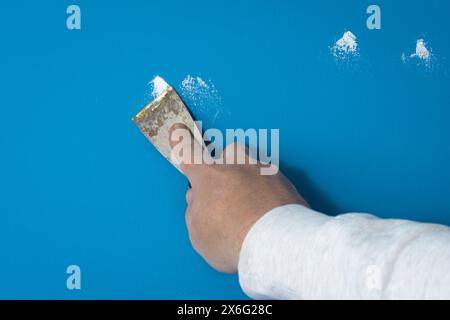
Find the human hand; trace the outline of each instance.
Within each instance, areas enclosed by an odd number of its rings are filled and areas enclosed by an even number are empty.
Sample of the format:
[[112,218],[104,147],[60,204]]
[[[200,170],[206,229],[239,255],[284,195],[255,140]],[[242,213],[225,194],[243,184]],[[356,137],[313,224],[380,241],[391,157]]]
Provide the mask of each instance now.
[[[255,222],[266,213],[272,209],[287,204],[299,204],[307,206],[307,204],[294,187],[283,175],[280,171],[274,175],[260,175],[261,163],[252,164],[248,161],[243,164],[194,164],[193,152],[190,160],[177,159],[181,162],[180,168],[188,179],[192,187],[186,194],[187,207],[185,217],[190,239],[194,248],[212,267],[221,272],[232,273],[237,272],[240,250],[246,235]],[[182,124],[176,124],[171,127],[169,137],[172,148],[178,145],[193,150],[197,147],[201,148],[193,138],[188,128]],[[235,155],[239,152],[245,152],[245,147],[240,144],[231,144],[224,151],[222,155],[225,159],[230,154]],[[181,130],[189,131],[188,134],[179,134]],[[250,156],[245,153],[246,161]]]

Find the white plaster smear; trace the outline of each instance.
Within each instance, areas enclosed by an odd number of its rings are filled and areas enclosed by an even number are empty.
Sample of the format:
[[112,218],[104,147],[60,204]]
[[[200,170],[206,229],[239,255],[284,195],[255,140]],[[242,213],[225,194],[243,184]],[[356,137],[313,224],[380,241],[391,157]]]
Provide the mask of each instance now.
[[415,63],[420,66],[421,65],[425,66],[426,69],[435,71],[437,66],[438,66],[437,59],[430,48],[428,43],[423,39],[416,40],[416,45],[415,52],[408,54],[402,53],[401,58],[402,62],[405,64],[410,62]]
[[336,41],[336,43],[330,48],[331,52],[332,55],[336,58],[345,59],[345,58],[358,55],[358,48],[357,37],[350,31],[346,31],[340,39]]
[[413,58],[418,58],[423,60],[427,60],[430,59],[431,55],[430,51],[427,48],[424,39],[418,39],[416,42],[416,49],[415,53],[411,54],[410,57]]
[[213,122],[228,110],[222,106],[222,99],[218,91],[212,81],[203,79],[199,76],[187,75],[182,81],[180,89],[180,93],[182,97],[196,116],[197,116],[197,120],[201,120],[203,121],[208,119]]

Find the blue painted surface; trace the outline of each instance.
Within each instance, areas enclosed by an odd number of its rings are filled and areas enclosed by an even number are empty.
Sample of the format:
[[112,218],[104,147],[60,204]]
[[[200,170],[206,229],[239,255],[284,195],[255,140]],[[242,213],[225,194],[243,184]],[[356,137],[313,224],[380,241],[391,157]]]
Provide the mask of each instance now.
[[[450,112],[449,81],[445,57],[449,57],[450,3],[446,1],[376,1],[382,8],[382,31],[369,31],[365,26],[367,1],[121,1],[76,1],[82,11],[82,31],[70,31],[65,28],[67,1],[3,1],[0,5],[0,151],[0,298],[244,298],[236,276],[222,275],[209,268],[190,246],[184,223],[186,180],[152,148],[131,121],[131,117],[149,101],[147,82],[157,73],[176,85],[189,73],[213,80],[230,112],[216,121],[218,128],[279,128],[283,168],[316,210],[332,214],[351,211],[369,212],[385,217],[395,217],[450,224]],[[327,48],[348,29],[358,37],[362,55],[356,67],[334,63]],[[419,66],[401,64],[400,54],[414,52],[415,40],[424,36],[439,57],[439,71],[430,72]],[[65,268],[71,264],[80,265],[82,272],[82,291],[67,291]]]

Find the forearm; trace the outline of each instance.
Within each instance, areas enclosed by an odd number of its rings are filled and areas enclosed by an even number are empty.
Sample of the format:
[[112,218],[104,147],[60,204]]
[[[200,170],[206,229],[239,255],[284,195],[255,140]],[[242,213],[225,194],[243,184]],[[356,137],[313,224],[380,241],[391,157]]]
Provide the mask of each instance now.
[[450,298],[450,277],[447,272],[450,268],[450,229],[446,227],[399,220],[382,220],[370,215],[356,214],[349,214],[336,217],[329,217],[298,205],[290,205],[277,208],[269,212],[254,225],[248,234],[242,246],[239,264],[239,273],[241,285],[246,293],[254,298],[299,299],[353,299],[406,298]]

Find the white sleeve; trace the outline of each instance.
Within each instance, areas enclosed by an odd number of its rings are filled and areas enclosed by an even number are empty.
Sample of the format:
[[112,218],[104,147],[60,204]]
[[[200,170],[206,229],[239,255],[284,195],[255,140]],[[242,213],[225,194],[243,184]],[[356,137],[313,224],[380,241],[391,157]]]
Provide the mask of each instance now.
[[386,220],[365,214],[346,214],[335,217],[329,217],[300,205],[287,205],[271,210],[259,219],[246,236],[241,249],[239,264],[239,281],[245,293],[254,299],[450,299],[450,228],[441,225],[425,224],[402,220]]

